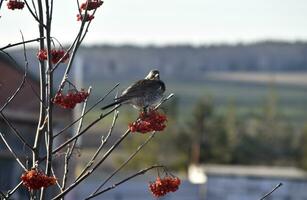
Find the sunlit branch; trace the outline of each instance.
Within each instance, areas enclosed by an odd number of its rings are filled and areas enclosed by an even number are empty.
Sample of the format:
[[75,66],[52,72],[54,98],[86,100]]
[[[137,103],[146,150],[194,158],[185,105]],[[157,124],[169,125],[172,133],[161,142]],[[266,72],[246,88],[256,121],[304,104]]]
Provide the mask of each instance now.
[[100,195],[108,191],[113,189],[122,184],[136,177],[144,174],[148,171],[156,168],[164,168],[164,166],[160,165],[155,165],[150,167],[149,167],[140,171],[139,172],[132,175],[126,178],[121,181],[120,181],[105,189],[99,192],[94,195],[87,198],[85,200],[91,199]]
[[0,131],[0,136],[3,142],[6,146],[7,148],[11,153],[20,166],[22,167],[24,171],[28,171],[27,170],[26,168],[20,160],[15,152],[8,143],[4,137],[4,136]]
[[67,129],[71,127],[80,120],[84,117],[94,108],[100,103],[113,91],[118,87],[119,83],[118,83],[112,88],[101,98],[92,106],[82,115],[73,122],[65,127],[60,131],[53,136],[54,138],[58,136],[62,133],[66,131]]
[[107,138],[102,138],[100,146],[99,146],[94,154],[90,160],[84,168],[76,179],[76,180],[78,179],[94,164],[95,160],[103,148],[104,146],[107,142],[113,131],[115,125],[118,118],[119,111],[115,111],[114,114],[113,120],[110,128],[106,137]]
[[[69,148],[68,149],[65,156],[64,165],[64,171],[62,183],[61,189],[62,191],[64,190],[66,185],[67,177],[69,170],[69,162],[78,140],[78,138],[76,138],[73,142],[72,146]],[[76,135],[80,133],[83,123],[84,116],[79,122],[79,124],[75,134],[77,134]],[[88,98],[84,101],[83,106],[81,113],[81,117],[82,116],[84,115],[88,100]],[[87,91],[90,96],[92,88],[93,87],[89,87],[88,91]]]
[[280,183],[279,184],[275,186],[272,190],[260,199],[261,200],[263,200],[270,196],[270,195],[280,187],[284,184]]
[[[52,154],[54,154],[58,152],[65,147],[70,143],[77,138],[81,136],[85,133],[93,126],[101,120],[116,110],[119,106],[116,106],[116,107],[112,109],[105,114],[102,114],[95,120],[90,124],[82,131],[78,134],[67,140],[61,145],[54,150],[53,150]],[[39,160],[41,161],[46,159],[46,155]]]
[[13,125],[7,118],[3,113],[4,112],[0,112],[0,114],[2,118],[5,122],[10,128],[17,137],[21,140],[24,145],[28,147],[32,152],[33,150],[33,149],[31,145],[29,145],[29,144],[21,134]]
[[119,168],[114,171],[102,184],[98,187],[97,188],[89,197],[95,196],[94,195],[98,192],[99,192],[100,189],[122,169],[130,162],[143,147],[150,142],[153,137],[154,137],[156,132],[153,132],[148,138],[145,142],[140,145],[133,154],[131,154],[127,160],[123,163],[122,164]]

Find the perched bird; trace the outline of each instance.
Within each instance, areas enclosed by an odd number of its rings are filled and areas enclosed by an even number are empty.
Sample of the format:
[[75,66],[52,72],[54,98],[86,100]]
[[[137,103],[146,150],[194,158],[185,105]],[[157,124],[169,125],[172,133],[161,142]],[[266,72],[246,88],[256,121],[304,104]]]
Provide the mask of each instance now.
[[102,108],[102,109],[106,109],[115,105],[122,104],[130,104],[137,109],[143,109],[145,112],[147,108],[151,108],[159,104],[162,99],[163,95],[165,91],[165,85],[160,79],[160,75],[158,70],[151,70],[147,76],[143,79],[138,81],[131,85],[126,89],[122,92],[121,96],[120,96],[114,100],[116,101],[112,103]]

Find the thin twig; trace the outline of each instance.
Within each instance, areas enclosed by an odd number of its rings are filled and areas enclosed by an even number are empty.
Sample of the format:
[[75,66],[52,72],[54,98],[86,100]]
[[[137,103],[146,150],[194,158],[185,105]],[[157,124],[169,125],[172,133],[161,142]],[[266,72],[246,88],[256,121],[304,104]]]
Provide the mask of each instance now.
[[65,127],[60,131],[53,136],[54,138],[58,136],[62,133],[66,131],[67,129],[71,127],[80,120],[94,108],[100,103],[113,91],[118,87],[119,83],[118,83],[111,89],[101,98],[92,106],[82,115],[73,122]]
[[[53,73],[47,73],[46,76],[47,80],[47,84],[45,87],[46,92],[47,96],[46,100],[47,108],[47,132],[45,137],[47,138],[46,150],[47,154],[46,161],[46,165],[45,172],[48,177],[52,172],[53,153],[52,155],[53,147],[53,105],[52,101],[53,89]],[[49,72],[52,68],[51,57],[51,37],[52,17],[50,14],[50,7],[49,0],[45,0],[45,6],[46,28],[45,26],[46,34],[47,58],[47,69]],[[44,198],[45,192],[45,188],[41,189],[40,199],[43,200]]]
[[37,15],[36,11],[33,11],[27,1],[28,0],[23,1],[25,2],[26,6],[28,9],[30,13],[36,21],[44,27],[46,27],[46,25],[45,24],[41,24],[41,22]]
[[98,148],[90,160],[84,168],[76,179],[76,180],[83,176],[86,171],[93,165],[95,160],[101,151],[104,146],[107,142],[113,131],[115,125],[118,118],[119,111],[115,111],[114,114],[113,120],[111,126],[105,139],[102,138],[100,146]]
[[167,97],[163,98],[159,104],[154,108],[157,109],[165,102],[172,98],[174,95],[173,93],[170,93]]
[[[33,167],[35,166],[39,158],[40,142],[42,138],[43,134],[45,130],[45,120],[47,115],[46,114],[46,90],[45,92],[46,81],[45,70],[46,72],[45,62],[41,60],[39,62],[39,73],[40,93],[39,91],[40,96],[39,115],[39,117],[36,130],[35,139],[33,147],[34,151],[32,157],[32,163]],[[43,23],[44,25],[44,19],[42,2],[41,0],[37,0],[38,11],[39,25],[39,32],[40,38],[45,38],[44,28]],[[45,49],[45,45],[43,40],[40,40],[39,49],[40,50],[41,50]]]
[[9,191],[6,197],[8,200],[19,188],[20,187],[24,184],[23,183],[21,180],[13,189]]
[[[86,23],[86,17],[83,17],[83,19],[81,23],[79,31],[75,39],[73,48],[72,53],[70,56],[70,58],[68,64],[64,73],[63,76],[62,80],[57,91],[58,92],[62,90],[64,86],[65,81],[67,78],[73,63],[74,58],[80,45],[80,41],[84,27]],[[49,73],[51,73],[56,69],[58,65],[57,65],[52,68],[54,69],[49,70]],[[87,8],[85,11],[85,16],[87,13]],[[63,57],[68,53],[66,52],[64,56]]]
[[[89,21],[84,32],[82,37],[81,38],[80,43],[83,42],[84,39],[88,32],[90,26],[92,22],[92,21],[93,20]],[[93,15],[94,16],[98,8],[96,8],[93,12],[92,16]]]
[[78,34],[75,39],[68,49],[65,51],[65,53],[61,59],[59,59],[59,61],[55,64],[54,65],[51,71],[47,73],[51,73],[58,68],[58,67],[61,63],[63,59],[64,61],[64,58],[68,56],[68,55],[71,51],[72,49],[75,45],[78,39]]
[[[15,91],[7,100],[4,105],[0,108],[0,112],[2,112],[9,104],[17,95],[21,90],[25,83],[27,77],[28,67],[28,62],[26,52],[25,43],[24,38],[22,33],[21,31],[22,40],[21,44],[23,44],[24,58],[25,62],[24,69],[24,74],[21,82]],[[18,64],[14,58],[12,57],[6,52],[1,49],[0,51],[4,52],[9,58],[11,60],[18,66]]]
[[34,0],[30,0],[32,1],[32,7],[33,5],[35,15],[38,16],[36,6]]
[[[61,186],[58,180],[59,179],[56,179],[56,183],[57,187],[61,190]],[[58,177],[56,175],[53,167],[51,167],[51,171],[53,176],[56,177]]]
[[[73,142],[73,143],[70,149],[69,147],[68,150],[65,156],[64,167],[64,172],[63,177],[61,190],[63,191],[65,189],[66,185],[67,177],[69,170],[69,162],[71,158],[73,152],[78,140],[78,138],[76,138]],[[82,118],[79,122],[79,124],[75,134],[76,135],[80,133],[83,123],[83,119],[85,118]],[[81,116],[84,115],[88,100],[88,98],[84,101],[82,110],[81,112]],[[90,94],[92,89],[91,85],[88,90],[88,94]]]
[[78,11],[80,15],[82,14],[81,11],[80,3],[79,0],[76,0]]
[[[53,150],[52,154],[54,154],[58,152],[65,147],[70,143],[76,139],[77,138],[81,136],[85,133],[93,126],[101,120],[110,114],[118,108],[120,106],[116,106],[116,107],[112,109],[105,114],[102,114],[95,120],[90,124],[83,130],[78,134],[67,140],[62,144],[59,146],[54,150]],[[46,159],[46,156],[45,156],[41,158],[40,157],[40,161],[42,161]]]
[[147,140],[138,147],[134,153],[130,155],[128,159],[117,169],[100,185],[89,197],[91,197],[97,193],[103,186],[123,168],[130,162],[143,147],[150,142],[153,137],[154,137],[156,132],[153,132],[147,139]]
[[1,11],[2,4],[4,0],[0,0],[0,9]]
[[132,175],[126,178],[121,181],[120,181],[105,189],[100,192],[96,193],[96,194],[85,199],[86,200],[88,200],[100,195],[108,191],[113,189],[122,184],[136,177],[144,174],[148,171],[156,168],[164,168],[164,166],[160,165],[156,165],[149,167],[140,171],[139,172]]
[[31,82],[31,80],[30,82],[27,78],[26,80],[26,84],[27,82],[29,84],[32,91],[37,98],[42,104],[43,102],[41,98],[40,100],[40,95],[38,93],[34,88],[34,87]]
[[26,168],[20,160],[15,152],[8,143],[4,137],[4,136],[0,131],[0,136],[2,140],[8,149],[14,157],[15,159],[23,169],[24,171],[28,171],[27,170]]
[[105,160],[122,141],[129,135],[130,131],[129,128],[115,143],[103,156],[100,160],[94,167],[73,183],[67,188],[62,192],[52,199],[53,200],[59,199],[61,198],[78,185],[85,179],[95,171]]
[[27,63],[25,66],[25,70],[22,81],[21,82],[15,91],[7,100],[4,105],[0,108],[0,112],[2,112],[9,104],[17,95],[21,90],[25,83],[27,75]]
[[32,152],[33,150],[32,146],[25,140],[25,139],[21,134],[12,124],[3,113],[4,112],[0,112],[0,114],[2,118],[5,122],[10,128],[12,131],[13,129],[13,133],[21,140],[24,145],[28,147]]
[[272,190],[260,199],[261,200],[263,200],[270,196],[273,192],[283,185],[284,184],[280,183],[279,184],[275,186]]
[[5,46],[0,48],[1,51],[5,50],[5,49],[20,45],[27,44],[25,43],[39,42],[39,41],[44,39],[44,37],[42,38],[37,38],[29,40],[16,43],[12,44],[9,44]]

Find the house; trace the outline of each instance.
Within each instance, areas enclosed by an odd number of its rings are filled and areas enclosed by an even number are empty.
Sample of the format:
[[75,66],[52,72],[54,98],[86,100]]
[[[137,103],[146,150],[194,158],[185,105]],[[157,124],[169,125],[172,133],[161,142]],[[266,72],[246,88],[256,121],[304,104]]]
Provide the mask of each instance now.
[[292,167],[254,166],[224,165],[217,165],[209,164],[207,165],[190,165],[188,173],[190,181],[204,186],[203,195],[204,199],[213,200],[236,200],[259,199],[272,190],[277,184],[282,183],[282,186],[271,195],[268,199],[273,200],[307,200],[307,195],[306,191],[307,185],[307,174],[305,171]]
[[[6,108],[2,112],[5,117],[9,120],[12,125],[22,136],[29,144],[33,144],[39,116],[39,83],[33,74],[28,74],[24,85],[16,96]],[[4,53],[0,53],[0,109],[6,103],[8,98],[16,91],[23,79],[25,70],[20,67]],[[0,140],[0,190],[5,192],[16,186],[20,181],[20,177],[23,172],[22,168],[17,163],[6,147],[2,140]],[[31,157],[32,159],[32,152],[17,138],[12,129],[5,121],[3,117],[0,114],[0,131],[5,137],[7,141],[18,156],[27,167],[30,168],[32,164]],[[54,109],[54,128],[55,132],[68,124],[72,121],[72,112],[68,110],[65,110],[55,106]],[[25,195],[24,186],[15,193],[14,199],[24,199]]]

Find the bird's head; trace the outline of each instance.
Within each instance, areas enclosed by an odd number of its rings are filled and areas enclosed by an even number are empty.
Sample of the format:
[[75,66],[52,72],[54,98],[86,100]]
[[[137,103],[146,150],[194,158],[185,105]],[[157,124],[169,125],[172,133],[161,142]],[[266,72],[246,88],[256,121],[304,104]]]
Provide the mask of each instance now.
[[147,76],[146,75],[145,79],[152,80],[159,80],[160,78],[159,71],[157,70],[151,70]]

